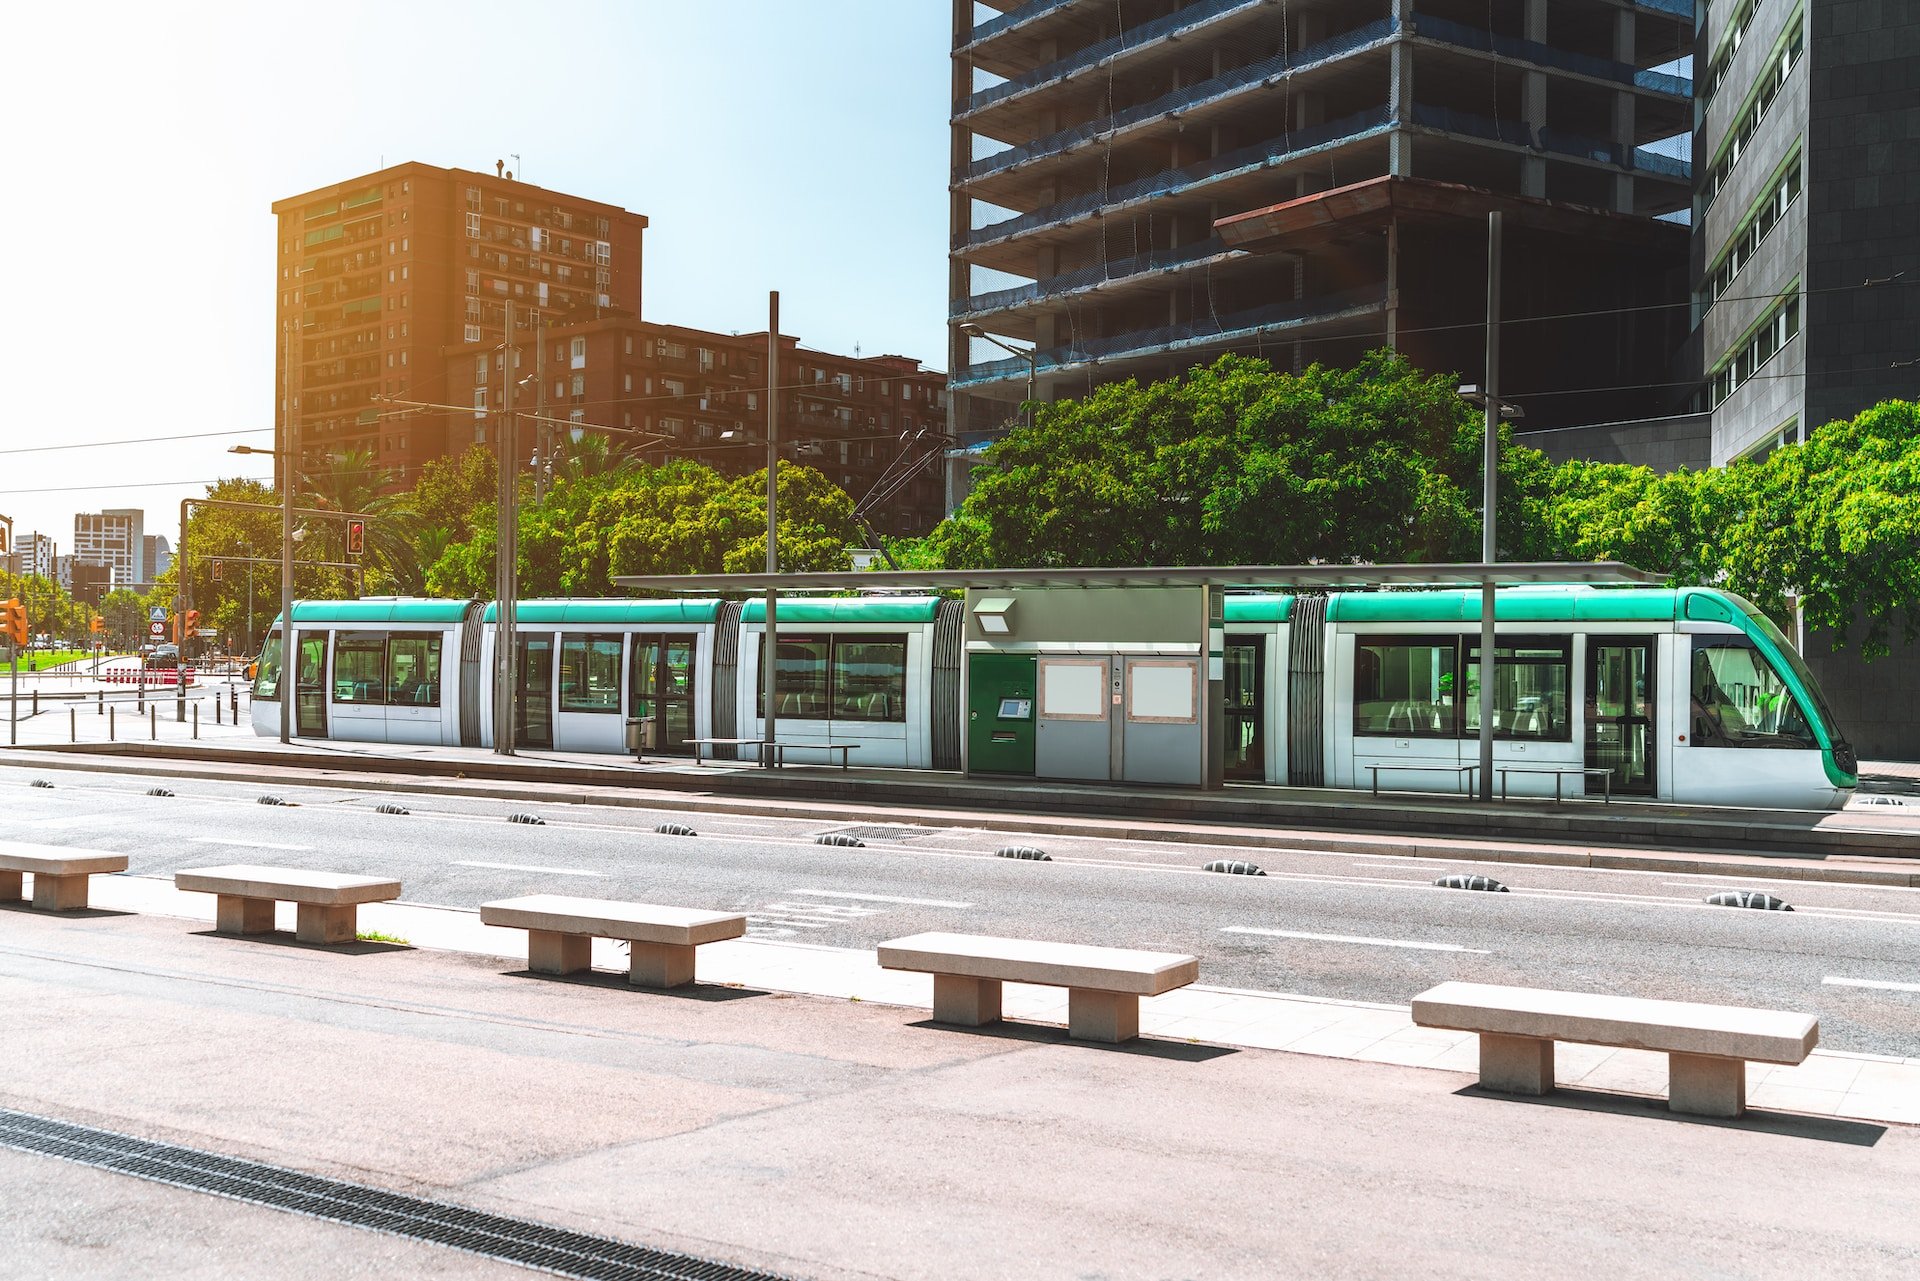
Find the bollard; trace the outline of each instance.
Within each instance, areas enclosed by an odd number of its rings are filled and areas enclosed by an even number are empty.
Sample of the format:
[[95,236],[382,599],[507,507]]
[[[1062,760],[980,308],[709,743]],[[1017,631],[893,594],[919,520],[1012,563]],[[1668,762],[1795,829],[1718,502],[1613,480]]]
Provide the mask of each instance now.
[[31,708],[31,715],[38,717],[40,711],[39,706],[39,689],[37,688],[32,691],[31,696],[32,701]]
[[150,725],[150,741],[157,741],[157,702],[152,706],[148,710]]
[[115,715],[118,708],[107,708],[107,714],[108,718],[109,742],[115,741]]
[[97,715],[104,715],[106,711],[104,701],[104,689],[97,691]]
[[70,706],[70,741],[77,743],[77,708]]
[[238,721],[238,691],[237,686],[232,686],[230,690],[231,705],[230,709],[233,721],[237,727]]
[[222,723],[223,706],[216,692],[215,696],[213,700],[216,714],[216,726]]
[[199,721],[199,707],[197,701],[193,704],[192,713],[192,738],[196,741],[198,737]]

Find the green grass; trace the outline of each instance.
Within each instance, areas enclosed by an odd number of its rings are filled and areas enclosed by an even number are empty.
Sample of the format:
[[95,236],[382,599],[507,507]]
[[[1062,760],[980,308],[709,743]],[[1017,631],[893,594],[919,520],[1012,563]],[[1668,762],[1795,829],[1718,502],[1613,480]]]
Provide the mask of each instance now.
[[90,658],[88,651],[77,650],[65,651],[38,651],[20,656],[20,670],[30,672],[37,671],[78,660]]
[[411,946],[410,942],[403,937],[374,930],[364,930],[358,932],[356,936],[359,941],[367,941],[392,944],[402,946]]

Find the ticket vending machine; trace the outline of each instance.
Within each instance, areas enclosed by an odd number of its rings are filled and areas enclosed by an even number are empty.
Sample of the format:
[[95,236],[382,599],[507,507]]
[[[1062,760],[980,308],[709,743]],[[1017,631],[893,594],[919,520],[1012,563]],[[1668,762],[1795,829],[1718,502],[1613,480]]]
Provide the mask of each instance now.
[[968,772],[1033,776],[1035,771],[1036,658],[1017,654],[976,653],[969,656],[968,683]]

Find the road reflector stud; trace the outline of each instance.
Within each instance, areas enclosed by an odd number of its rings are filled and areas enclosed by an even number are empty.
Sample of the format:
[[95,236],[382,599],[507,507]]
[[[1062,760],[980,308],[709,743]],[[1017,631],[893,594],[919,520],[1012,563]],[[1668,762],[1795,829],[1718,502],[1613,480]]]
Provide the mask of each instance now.
[[1052,861],[1050,855],[1044,851],[1030,846],[1005,846],[996,851],[996,857],[1026,861]]
[[859,838],[845,833],[823,833],[815,836],[815,843],[821,845],[854,848],[864,848],[865,842]]
[[176,794],[167,788],[155,786],[146,790],[145,795],[152,797],[172,797]]
[[295,803],[274,795],[263,795],[258,798],[258,804],[269,806],[288,807],[294,807]]
[[1705,902],[1710,905],[1773,911],[1791,911],[1795,910],[1787,902],[1760,891],[1724,891],[1707,896]]
[[1256,864],[1242,860],[1219,859],[1203,864],[1203,871],[1250,876],[1266,876],[1264,870]]
[[411,814],[408,809],[399,805],[390,803],[383,803],[375,807],[375,812],[379,814],[405,816]]
[[34,788],[51,789],[55,786],[50,781],[43,779],[35,779],[31,781],[30,786]]
[[697,836],[696,830],[685,824],[674,822],[662,822],[653,829],[656,834],[679,836]]
[[545,825],[545,820],[537,815],[521,812],[516,812],[508,816],[508,822],[526,825]]
[[1483,875],[1473,874],[1453,874],[1437,878],[1433,883],[1434,887],[1475,891],[1494,892],[1510,892],[1508,887],[1495,879]]

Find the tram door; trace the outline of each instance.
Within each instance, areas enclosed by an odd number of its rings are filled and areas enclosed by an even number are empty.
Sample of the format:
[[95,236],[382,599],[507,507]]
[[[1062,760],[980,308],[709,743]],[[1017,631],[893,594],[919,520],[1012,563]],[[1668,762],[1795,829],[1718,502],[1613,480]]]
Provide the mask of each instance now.
[[1225,777],[1261,781],[1265,771],[1264,720],[1265,694],[1265,636],[1227,638],[1224,655],[1225,735]]
[[[1653,794],[1655,790],[1654,711],[1655,707],[1654,644],[1652,640],[1621,640],[1589,636],[1587,649],[1586,766],[1612,771],[1611,790],[1616,794]],[[1600,779],[1589,779],[1589,789],[1600,790]]]
[[552,718],[553,690],[553,639],[551,635],[519,635],[516,674],[518,713],[514,739],[516,748],[551,749],[553,745]]
[[689,635],[636,634],[632,637],[629,716],[654,718],[647,750],[668,754],[688,755],[687,740],[695,734],[693,705],[696,637]]
[[311,633],[296,633],[299,647],[295,733],[300,737],[327,737],[327,704],[326,655],[328,634],[324,632]]

